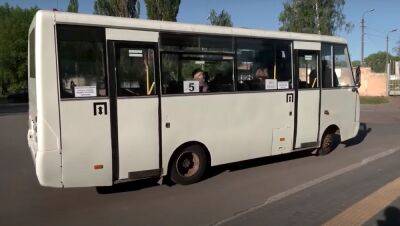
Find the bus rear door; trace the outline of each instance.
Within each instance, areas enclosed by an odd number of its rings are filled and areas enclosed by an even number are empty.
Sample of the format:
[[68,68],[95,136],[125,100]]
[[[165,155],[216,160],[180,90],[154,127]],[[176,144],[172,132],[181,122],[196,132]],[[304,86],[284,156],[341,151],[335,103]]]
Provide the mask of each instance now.
[[117,29],[106,29],[109,60],[110,88],[111,119],[113,152],[113,176],[114,180],[138,179],[160,175],[159,140],[159,112],[158,79],[156,75],[158,67],[158,53],[157,49],[158,37],[158,32],[137,31]]

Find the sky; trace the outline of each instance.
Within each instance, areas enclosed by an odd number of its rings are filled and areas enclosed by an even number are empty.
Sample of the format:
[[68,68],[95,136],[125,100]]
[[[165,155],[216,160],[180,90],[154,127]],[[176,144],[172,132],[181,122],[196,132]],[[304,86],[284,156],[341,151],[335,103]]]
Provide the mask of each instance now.
[[[398,27],[399,31],[390,34],[389,50],[394,53],[393,49],[400,40],[400,0],[347,0],[344,9],[344,13],[348,22],[355,24],[353,29],[349,34],[343,31],[336,34],[347,39],[352,60],[359,60],[361,49],[361,34],[360,23],[363,12],[372,9],[376,10],[372,13],[366,14],[365,19],[366,23],[365,52],[365,56],[378,51],[386,51],[386,36],[387,32]],[[208,24],[207,18],[211,9],[215,9],[218,11],[224,9],[231,14],[234,26],[239,27],[253,28],[271,30],[278,30],[280,26],[279,15],[283,8],[283,4],[284,0],[182,0],[177,18],[178,22],[200,24]],[[0,0],[0,5],[7,2],[13,6],[17,5],[23,8],[37,6],[42,9],[50,9],[57,8],[60,10],[66,10],[69,0]],[[82,13],[93,13],[93,0],[79,0],[79,11]],[[141,0],[141,18],[146,18],[146,11],[144,2]]]

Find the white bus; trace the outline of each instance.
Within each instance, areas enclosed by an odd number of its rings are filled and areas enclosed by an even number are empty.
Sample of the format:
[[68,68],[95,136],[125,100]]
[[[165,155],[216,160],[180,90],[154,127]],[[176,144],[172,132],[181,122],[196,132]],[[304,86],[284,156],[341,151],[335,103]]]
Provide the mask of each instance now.
[[332,148],[332,136],[338,134],[343,142],[357,135],[359,127],[359,99],[356,82],[353,76],[346,40],[338,37],[202,25],[46,11],[39,11],[33,20],[29,32],[29,121],[28,142],[35,164],[37,177],[41,185],[54,187],[110,186],[116,183],[144,178],[169,176],[175,183],[188,184],[199,181],[210,166],[316,148],[319,154],[327,154]]

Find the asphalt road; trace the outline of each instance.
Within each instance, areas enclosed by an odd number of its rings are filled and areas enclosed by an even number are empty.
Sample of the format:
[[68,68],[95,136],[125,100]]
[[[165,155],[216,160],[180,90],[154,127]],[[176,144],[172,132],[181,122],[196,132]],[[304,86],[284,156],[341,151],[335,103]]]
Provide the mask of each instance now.
[[[94,188],[55,189],[42,187],[38,184],[34,171],[33,163],[26,143],[27,115],[18,111],[0,114],[0,225],[97,225],[208,225],[218,223],[224,225],[320,225],[371,193],[400,176],[398,164],[400,160],[400,150],[391,154],[317,183],[318,179],[353,165],[378,154],[400,148],[400,110],[397,106],[363,107],[362,116],[363,125],[357,137],[350,141],[339,145],[335,151],[325,157],[318,157],[305,152],[233,164],[213,169],[209,178],[199,183],[187,186],[173,185],[157,185],[154,181],[148,180],[120,185],[111,193],[101,194]],[[376,225],[385,220],[385,208],[379,214],[373,215],[366,225]],[[285,191],[290,191],[267,205],[262,204]],[[392,202],[393,209],[399,208],[400,200]],[[310,186],[303,187],[311,182],[317,182]]]

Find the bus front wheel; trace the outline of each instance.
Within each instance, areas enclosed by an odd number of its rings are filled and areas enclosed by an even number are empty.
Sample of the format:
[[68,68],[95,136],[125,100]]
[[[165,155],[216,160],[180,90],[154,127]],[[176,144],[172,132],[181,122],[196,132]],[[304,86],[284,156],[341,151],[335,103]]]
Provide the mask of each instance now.
[[207,165],[207,157],[203,148],[199,145],[190,145],[185,147],[176,153],[173,157],[170,172],[170,179],[175,183],[185,185],[195,183],[201,180],[206,172]]

